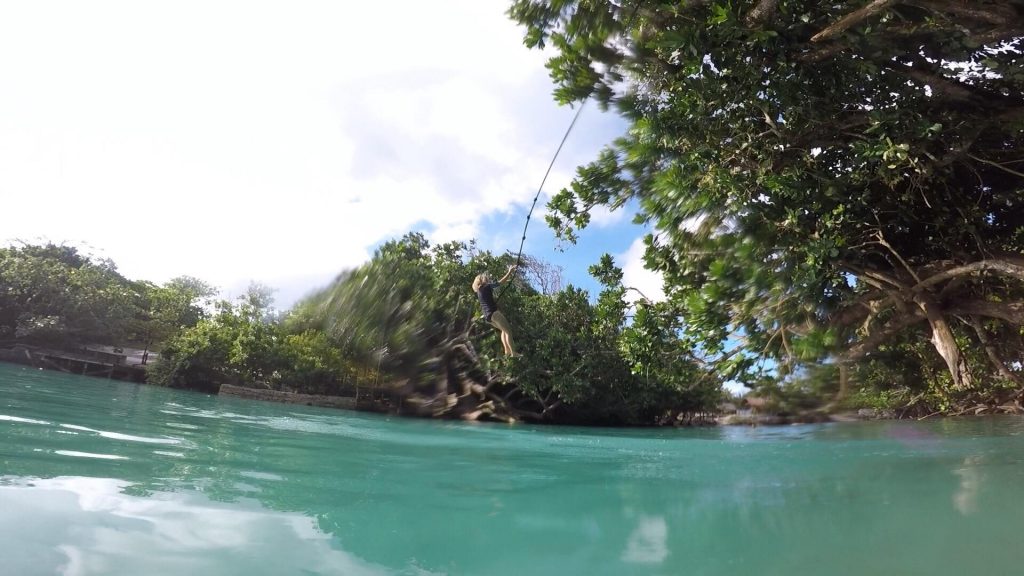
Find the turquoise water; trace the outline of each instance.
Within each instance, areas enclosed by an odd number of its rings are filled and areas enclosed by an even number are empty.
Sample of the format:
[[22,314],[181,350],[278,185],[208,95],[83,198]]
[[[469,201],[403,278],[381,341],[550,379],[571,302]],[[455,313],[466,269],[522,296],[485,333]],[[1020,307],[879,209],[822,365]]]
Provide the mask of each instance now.
[[1015,418],[692,430],[621,430],[463,424],[404,419],[229,399],[0,365],[0,574],[135,575],[180,574],[731,574],[1022,574],[1024,551],[1019,543],[1024,519],[1024,421]]

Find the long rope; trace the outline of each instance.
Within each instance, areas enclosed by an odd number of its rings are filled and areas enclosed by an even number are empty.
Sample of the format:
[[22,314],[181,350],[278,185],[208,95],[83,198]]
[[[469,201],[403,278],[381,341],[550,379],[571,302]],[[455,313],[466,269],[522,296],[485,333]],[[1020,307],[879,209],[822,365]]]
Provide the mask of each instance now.
[[[516,263],[516,267],[520,264],[527,231],[534,210],[537,202],[546,182],[560,153],[570,134],[573,130],[589,97],[582,101],[564,135],[546,171],[532,203],[525,222],[520,246],[517,254]],[[628,32],[632,27],[638,13],[639,8],[643,4],[643,0],[638,0],[635,5],[629,19],[626,24],[624,31]]]
[[532,214],[540,195],[558,157],[581,114],[586,101],[585,99],[580,105],[576,112],[557,149],[545,173],[537,192],[534,197],[532,204],[525,221],[521,242],[518,252],[516,262],[517,267],[521,262],[521,257],[526,238],[527,229],[530,223]]

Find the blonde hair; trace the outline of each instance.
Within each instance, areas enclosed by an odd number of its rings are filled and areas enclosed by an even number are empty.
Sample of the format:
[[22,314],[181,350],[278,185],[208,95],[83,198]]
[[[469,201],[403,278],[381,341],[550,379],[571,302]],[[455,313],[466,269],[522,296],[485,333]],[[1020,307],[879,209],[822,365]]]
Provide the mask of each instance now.
[[485,272],[477,275],[474,280],[472,284],[472,288],[474,292],[478,291],[482,285],[491,283],[491,277],[489,273]]

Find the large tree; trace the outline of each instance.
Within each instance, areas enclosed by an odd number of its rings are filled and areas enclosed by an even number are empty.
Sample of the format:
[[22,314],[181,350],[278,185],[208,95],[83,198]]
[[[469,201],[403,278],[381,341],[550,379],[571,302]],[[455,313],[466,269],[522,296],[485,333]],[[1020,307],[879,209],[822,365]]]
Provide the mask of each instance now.
[[670,301],[703,351],[735,370],[745,366],[728,343],[737,341],[746,356],[772,357],[782,366],[830,355],[844,367],[895,341],[928,340],[949,373],[942,390],[951,396],[966,395],[983,380],[1000,379],[1019,385],[1024,311],[1024,80],[1020,43],[1024,32],[1024,1],[1012,0],[862,0],[827,2],[803,0],[516,0],[508,13],[525,27],[527,46],[556,48],[548,64],[559,101],[569,104],[591,98],[616,107],[632,123],[627,133],[579,171],[575,181],[552,200],[550,224],[572,239],[595,206],[639,206],[639,219],[655,226],[648,240],[647,264],[665,274]]
[[39,245],[27,244],[0,249],[0,341],[74,345],[93,343],[120,344],[129,333],[132,319],[139,313],[135,295],[130,282],[121,275],[112,261],[92,258],[72,246],[51,244]]

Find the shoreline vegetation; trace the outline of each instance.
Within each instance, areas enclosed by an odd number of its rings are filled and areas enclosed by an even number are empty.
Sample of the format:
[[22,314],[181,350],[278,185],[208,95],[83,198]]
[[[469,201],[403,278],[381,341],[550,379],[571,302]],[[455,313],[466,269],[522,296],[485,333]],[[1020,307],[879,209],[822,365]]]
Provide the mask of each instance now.
[[[330,408],[342,410],[381,413],[402,414],[390,400],[367,391],[360,397],[356,396],[308,394],[278,390],[221,384],[216,395],[268,402]],[[858,410],[832,413],[817,411],[793,415],[746,413],[718,413],[708,414],[695,422],[677,422],[676,425],[771,426],[836,422],[850,422],[880,420],[895,420],[904,418],[898,411],[862,408]],[[144,372],[144,367],[137,366],[132,370],[112,372],[101,370],[75,370],[72,366],[57,364],[47,358],[55,355],[66,356],[65,352],[17,346],[9,349],[0,348],[0,362],[31,366],[39,369],[52,370],[79,375],[128,381],[145,385],[144,374],[140,377],[140,370]],[[1024,409],[1018,401],[1013,404],[995,407],[979,405],[966,412],[948,416],[1010,414],[1024,414]],[[924,419],[930,416],[916,418]]]
[[[351,395],[308,394],[274,389],[222,384],[216,392],[217,395],[269,402],[330,408],[343,410],[404,415],[425,415],[416,411],[418,407],[402,409],[402,399],[389,398],[371,390],[364,391],[360,398],[358,389],[350,390]],[[755,413],[748,408],[743,414],[726,407],[725,410],[709,413],[689,422],[664,422],[659,425],[705,426],[710,425],[741,426],[765,426],[882,420],[896,420],[910,418],[903,410],[864,408],[829,413],[822,410],[814,410],[799,414]],[[145,384],[145,366],[129,366],[122,370],[110,370],[110,364],[87,354],[75,354],[71,364],[55,363],[54,358],[69,358],[69,352],[17,345],[11,348],[0,348],[0,362],[29,366],[43,370],[52,370],[66,373],[133,382],[141,385]],[[1024,406],[1016,401],[1012,404],[997,406],[979,404],[955,414],[935,413],[913,419],[921,420],[936,416],[1024,415]],[[515,419],[503,419],[509,424]],[[478,417],[466,417],[467,421]]]
[[[256,399],[434,418],[606,426],[756,425],[973,414],[1022,413],[1018,387],[997,386],[954,403],[933,392],[943,373],[933,367],[919,383],[905,377],[897,387],[848,377],[844,391],[839,366],[825,362],[806,366],[800,374],[754,378],[747,396],[729,395],[718,367],[691,349],[677,315],[665,304],[642,300],[627,304],[621,271],[607,255],[590,271],[606,287],[595,300],[573,286],[562,288],[556,271],[528,257],[500,304],[530,338],[520,338],[521,356],[501,357],[495,330],[477,318],[476,303],[468,287],[477,270],[506,268],[509,256],[495,256],[461,243],[433,246],[417,233],[384,244],[366,266],[340,274],[334,282],[282,314],[272,308],[271,290],[255,285],[235,302],[211,300],[212,290],[196,279],[179,278],[162,287],[124,280],[110,261],[100,264],[112,287],[94,280],[105,292],[124,293],[76,318],[65,311],[84,309],[80,300],[97,301],[86,288],[60,283],[98,265],[72,247],[47,245],[0,250],[0,270],[57,268],[47,277],[29,279],[20,310],[0,344],[0,360],[69,372]],[[47,291],[65,297],[49,310],[34,308]],[[9,273],[5,285],[15,285]]]
[[[783,425],[906,419],[899,411],[888,409],[882,410],[867,408],[855,410],[827,413],[819,410],[801,414],[789,415],[745,413],[716,413],[707,415],[696,422],[685,423],[685,425],[727,425],[744,426]],[[348,410],[387,413],[395,413],[394,406],[387,399],[312,395],[266,389],[258,389],[228,385],[221,385],[218,395],[229,396],[271,402],[343,409]],[[972,416],[991,415],[1024,414],[1024,407],[1017,403],[997,407],[980,405],[962,413],[947,415],[951,417],[968,415]],[[939,414],[915,418],[922,420]]]
[[[558,103],[576,106],[588,100],[618,112],[629,126],[547,202],[546,224],[566,243],[584,242],[592,214],[625,209],[645,228],[644,266],[660,274],[664,296],[653,300],[625,282],[622,266],[606,253],[588,267],[596,294],[562,282],[560,270],[529,255],[493,254],[466,240],[433,244],[419,231],[380,244],[368,263],[346,271],[287,311],[275,310],[271,288],[255,285],[235,301],[217,300],[217,289],[196,278],[180,277],[160,285],[123,277],[114,263],[65,245],[19,243],[0,250],[0,345],[27,345],[54,350],[130,346],[160,355],[144,372],[151,384],[215,393],[223,385],[327,396],[386,398],[396,413],[438,418],[614,426],[701,424],[729,404],[783,417],[869,411],[909,418],[1021,411],[1024,386],[1024,103],[1024,5],[1020,2],[875,2],[859,10],[844,2],[712,1],[653,3],[512,0],[507,14],[522,27],[527,48],[545,49]],[[499,308],[511,323],[518,356],[504,357],[495,328],[481,320],[471,285],[476,274],[503,271],[515,263],[520,269],[498,294]],[[727,392],[738,384],[751,391],[742,397]]]

